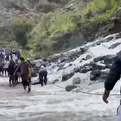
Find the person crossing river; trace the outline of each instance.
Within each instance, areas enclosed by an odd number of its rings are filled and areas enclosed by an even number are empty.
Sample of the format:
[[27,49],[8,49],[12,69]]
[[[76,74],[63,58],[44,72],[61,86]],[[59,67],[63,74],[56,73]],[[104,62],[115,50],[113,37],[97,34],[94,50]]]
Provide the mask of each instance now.
[[25,91],[28,86],[28,92],[32,91],[31,90],[31,85],[29,81],[28,82],[29,72],[29,68],[31,68],[31,66],[27,63],[23,57],[20,58],[21,62],[16,70],[15,69],[14,76],[15,74],[18,70],[19,69],[20,69],[20,73],[22,81],[22,84]]

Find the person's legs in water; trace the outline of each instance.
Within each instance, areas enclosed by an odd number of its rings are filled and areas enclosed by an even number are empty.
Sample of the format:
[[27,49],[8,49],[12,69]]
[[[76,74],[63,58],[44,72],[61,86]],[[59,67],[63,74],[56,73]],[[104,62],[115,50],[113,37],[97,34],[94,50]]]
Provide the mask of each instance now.
[[21,75],[22,83],[24,90],[26,90],[26,86],[25,81],[26,81],[24,75]]
[[26,74],[22,75],[22,84],[25,91],[28,86],[28,92],[32,91],[31,90],[30,85],[29,87],[28,77]]
[[4,70],[5,74],[5,78],[7,75],[7,68],[5,68]]
[[29,75],[28,80],[29,85],[28,88],[28,92],[32,91],[31,90],[31,77]]
[[13,88],[15,85],[15,76],[13,74],[11,78],[12,84]]
[[2,72],[1,70],[2,76],[4,75],[4,71],[2,67]]
[[41,85],[42,87],[43,85],[43,81],[44,83],[43,76],[41,74],[39,77],[39,81]]
[[45,72],[44,77],[44,84],[47,85],[47,72]]
[[18,76],[19,75],[15,74],[15,83],[18,84]]
[[12,82],[11,84],[12,80],[11,75],[9,75],[9,85],[11,88],[12,84]]
[[43,77],[44,77],[43,71],[42,71],[40,72],[39,73],[39,81],[41,85],[42,87],[44,83],[44,81]]

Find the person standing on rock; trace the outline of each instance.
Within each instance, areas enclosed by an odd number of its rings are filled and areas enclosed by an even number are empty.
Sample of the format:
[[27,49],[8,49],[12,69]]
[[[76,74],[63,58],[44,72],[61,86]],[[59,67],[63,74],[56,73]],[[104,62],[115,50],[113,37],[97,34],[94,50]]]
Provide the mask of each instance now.
[[20,70],[22,80],[22,84],[25,91],[28,86],[28,92],[32,91],[31,90],[31,86],[28,80],[29,72],[29,67],[31,67],[25,60],[23,57],[20,57],[21,62],[17,69],[15,70],[14,74],[15,76],[15,74],[18,70],[19,68]]
[[[107,104],[108,103],[108,99],[111,91],[114,87],[117,82],[120,78],[121,72],[121,52],[119,52],[116,57],[112,66],[106,80],[105,79],[104,85],[105,91],[104,89],[103,97],[103,101]],[[118,112],[118,117],[117,121],[121,121],[121,103],[120,105],[117,111],[118,111],[117,114]],[[120,92],[121,94],[121,89]]]

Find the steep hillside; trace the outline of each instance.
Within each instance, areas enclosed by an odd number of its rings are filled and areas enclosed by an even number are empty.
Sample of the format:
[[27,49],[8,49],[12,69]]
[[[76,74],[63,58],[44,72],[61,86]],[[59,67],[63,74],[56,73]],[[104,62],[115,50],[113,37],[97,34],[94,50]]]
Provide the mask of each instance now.
[[121,30],[120,23],[120,4],[121,6],[120,0],[114,1],[116,0],[109,0],[111,1],[104,0],[100,1],[100,0],[48,0],[21,0],[23,1],[16,0],[12,0],[8,2],[2,0],[0,6],[1,11],[0,16],[1,25],[0,30],[3,33],[0,35],[1,45],[5,46],[10,47],[18,48],[18,46],[23,48],[24,56],[31,55],[31,57],[48,56],[55,53],[65,51],[78,46],[94,40],[98,37],[107,35],[111,33],[119,32]]

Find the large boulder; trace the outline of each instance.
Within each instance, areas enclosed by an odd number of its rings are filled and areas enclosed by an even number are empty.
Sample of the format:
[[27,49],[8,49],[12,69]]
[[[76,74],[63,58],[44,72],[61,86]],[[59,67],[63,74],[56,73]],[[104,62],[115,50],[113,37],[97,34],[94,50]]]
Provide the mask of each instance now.
[[75,79],[74,77],[72,81],[73,85],[78,84],[82,83],[81,82],[81,81],[80,77],[75,77]]
[[78,87],[74,85],[69,85],[65,87],[66,92],[67,91],[70,91]]
[[114,61],[116,57],[116,55],[107,55],[106,57],[105,55],[104,62],[107,66],[107,64],[112,64]]
[[72,73],[64,75],[62,77],[62,82],[66,81],[71,78],[74,74],[75,73]]

